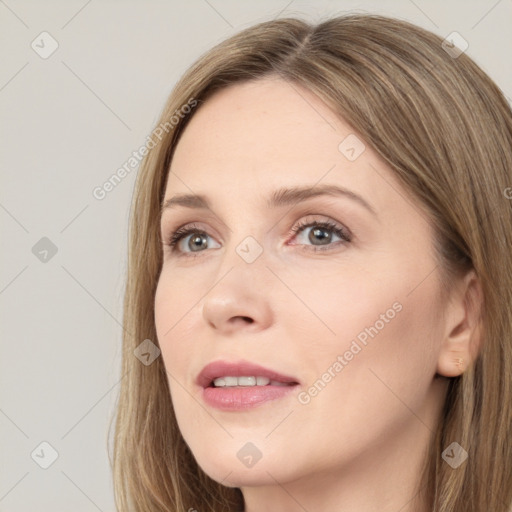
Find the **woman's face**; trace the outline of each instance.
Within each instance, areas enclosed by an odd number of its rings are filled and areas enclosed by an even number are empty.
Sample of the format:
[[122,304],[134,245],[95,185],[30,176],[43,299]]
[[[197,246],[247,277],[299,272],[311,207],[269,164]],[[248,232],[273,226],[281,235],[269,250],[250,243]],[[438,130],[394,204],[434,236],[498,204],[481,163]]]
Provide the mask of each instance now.
[[[437,268],[433,251],[431,229],[418,204],[395,180],[392,173],[368,146],[310,92],[280,80],[266,79],[232,86],[209,99],[192,118],[175,151],[168,180],[161,223],[162,238],[166,244],[178,228],[193,229],[193,233],[183,233],[174,247],[163,246],[163,264],[155,299],[157,332],[179,427],[197,462],[210,477],[228,486],[238,487],[282,484],[336,471],[363,472],[374,466],[385,473],[390,461],[404,461],[425,444],[434,426],[441,396],[434,380],[443,330]],[[235,365],[243,360],[288,377],[286,386],[255,386],[253,380],[223,380],[227,387],[211,387],[213,377],[270,377],[262,371]],[[234,364],[235,368],[214,368],[200,385],[197,377],[207,364],[220,361]],[[179,197],[197,194],[201,199]]]

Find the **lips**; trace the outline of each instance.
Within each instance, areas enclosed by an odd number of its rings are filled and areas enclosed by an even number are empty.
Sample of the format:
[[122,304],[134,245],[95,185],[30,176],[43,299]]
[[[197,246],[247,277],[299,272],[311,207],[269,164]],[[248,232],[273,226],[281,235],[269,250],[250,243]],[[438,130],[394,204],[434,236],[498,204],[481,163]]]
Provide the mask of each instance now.
[[298,379],[247,361],[230,362],[226,361],[215,361],[204,367],[196,379],[196,383],[203,388],[212,387],[215,379],[228,376],[233,377],[241,377],[245,376],[260,377],[265,377],[272,381],[276,381],[282,384],[290,385],[299,384]]
[[[198,376],[195,382],[201,387],[200,396],[205,404],[215,409],[229,413],[246,413],[252,409],[281,400],[290,400],[300,383],[295,377],[288,376],[271,369],[246,361],[231,362],[225,361],[216,361],[205,366]],[[254,379],[240,379],[240,377],[255,377],[261,384],[268,380],[268,384],[258,386]],[[237,382],[235,378],[239,379],[238,386],[232,383]],[[216,383],[222,385],[216,386],[212,383],[217,379]]]

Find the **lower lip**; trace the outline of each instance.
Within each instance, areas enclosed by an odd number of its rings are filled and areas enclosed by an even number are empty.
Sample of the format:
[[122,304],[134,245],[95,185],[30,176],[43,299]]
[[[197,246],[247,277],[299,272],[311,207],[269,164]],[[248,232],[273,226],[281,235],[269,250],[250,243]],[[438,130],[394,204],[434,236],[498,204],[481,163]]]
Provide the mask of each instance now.
[[287,396],[299,386],[295,383],[294,385],[280,386],[271,385],[263,386],[231,387],[208,387],[203,389],[203,399],[209,405],[218,409],[234,411],[244,410]]

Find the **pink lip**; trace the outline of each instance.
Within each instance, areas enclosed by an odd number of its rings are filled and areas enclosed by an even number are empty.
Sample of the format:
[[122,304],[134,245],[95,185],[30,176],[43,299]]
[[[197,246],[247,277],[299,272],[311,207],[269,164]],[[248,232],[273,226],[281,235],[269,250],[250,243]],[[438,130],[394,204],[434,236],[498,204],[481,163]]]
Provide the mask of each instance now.
[[[297,379],[246,361],[233,362],[221,361],[216,361],[205,366],[198,376],[195,382],[202,388],[202,397],[205,402],[213,407],[223,410],[242,410],[256,406],[269,401],[284,397],[297,388],[299,384]],[[285,386],[269,385],[265,386],[229,387],[213,387],[212,380],[225,376],[263,376],[272,381],[276,381],[289,384]]]

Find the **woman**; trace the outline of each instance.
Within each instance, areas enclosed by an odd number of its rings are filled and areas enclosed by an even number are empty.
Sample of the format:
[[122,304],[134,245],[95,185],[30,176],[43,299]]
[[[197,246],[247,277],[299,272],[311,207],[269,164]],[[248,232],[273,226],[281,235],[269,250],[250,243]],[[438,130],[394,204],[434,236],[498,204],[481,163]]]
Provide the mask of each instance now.
[[266,22],[244,30],[203,55],[177,84],[151,137],[151,145],[138,176],[131,219],[129,270],[125,301],[124,373],[117,417],[114,456],[116,500],[120,511],[369,511],[504,512],[512,510],[512,294],[512,113],[500,89],[466,54],[452,51],[439,37],[406,22],[380,16],[359,14],[336,17],[315,25],[293,18]]

